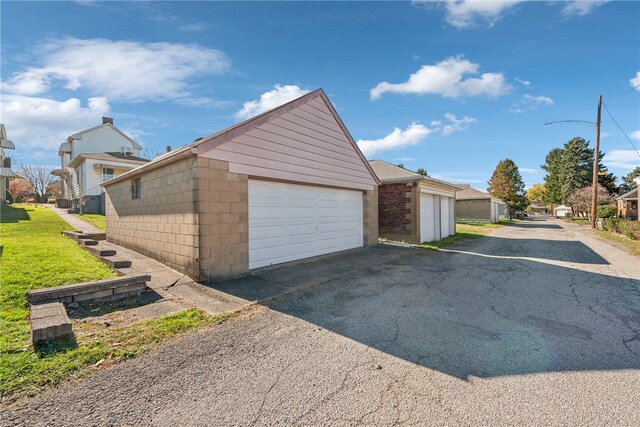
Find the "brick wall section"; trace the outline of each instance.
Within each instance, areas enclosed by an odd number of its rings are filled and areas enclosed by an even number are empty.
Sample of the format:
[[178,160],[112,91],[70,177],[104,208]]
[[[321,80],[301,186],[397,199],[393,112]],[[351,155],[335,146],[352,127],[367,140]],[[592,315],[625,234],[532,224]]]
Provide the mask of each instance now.
[[477,200],[456,200],[455,205],[455,216],[456,222],[491,222],[491,209],[490,205],[491,203],[490,199],[479,199]]
[[417,211],[419,204],[418,193],[414,184],[398,183],[393,184],[383,184],[378,187],[379,225],[379,233],[380,237],[398,241],[415,242],[419,239],[419,227],[417,227]]
[[363,211],[364,219],[363,217],[364,233],[363,240],[364,246],[375,246],[378,244],[379,230],[379,209],[378,202],[379,198],[378,189],[366,191],[363,197]]
[[198,217],[195,209],[196,193],[196,155],[150,171],[138,176],[141,180],[141,198],[132,200],[131,187],[131,180],[126,180],[106,187],[106,212],[107,240],[158,260],[173,268],[196,279],[198,272],[198,260],[199,240]]
[[198,173],[197,184],[197,205],[199,213],[199,225],[200,243],[199,248],[200,280],[208,281],[214,279],[239,275],[248,272],[248,176],[228,172],[228,162],[200,157],[197,160]]

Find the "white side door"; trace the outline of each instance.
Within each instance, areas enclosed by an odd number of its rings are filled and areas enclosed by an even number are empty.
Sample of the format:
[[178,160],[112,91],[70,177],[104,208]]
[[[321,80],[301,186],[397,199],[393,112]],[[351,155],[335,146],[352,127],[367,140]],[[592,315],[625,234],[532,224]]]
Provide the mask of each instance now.
[[420,242],[429,242],[435,240],[436,236],[435,231],[435,223],[434,210],[435,212],[434,196],[430,194],[420,193]]

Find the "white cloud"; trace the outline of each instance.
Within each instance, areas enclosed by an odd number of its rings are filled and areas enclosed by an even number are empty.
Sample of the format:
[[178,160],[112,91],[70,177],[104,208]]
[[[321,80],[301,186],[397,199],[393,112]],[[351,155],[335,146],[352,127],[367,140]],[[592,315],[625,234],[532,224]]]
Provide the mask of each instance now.
[[273,90],[263,93],[259,99],[250,101],[244,103],[242,109],[236,112],[235,117],[238,119],[247,119],[279,106],[309,93],[309,91],[296,85],[284,85],[276,84]]
[[48,152],[46,154],[56,153],[59,146],[68,136],[81,130],[96,126],[101,123],[101,117],[109,112],[110,106],[107,98],[101,97],[88,98],[87,106],[83,107],[79,99],[73,98],[61,102],[49,99],[19,95],[3,95],[3,100],[0,104],[0,114],[10,137],[20,149],[34,153]]
[[608,167],[620,168],[625,169],[632,169],[636,167],[640,166],[640,158],[635,150],[631,149],[627,150],[624,150],[613,150],[606,152],[603,161]]
[[379,152],[398,149],[419,144],[427,138],[433,131],[433,130],[419,123],[413,122],[406,129],[394,128],[391,133],[382,138],[374,140],[361,140],[357,141],[357,145],[366,157],[373,156]]
[[206,30],[209,26],[206,22],[199,21],[197,22],[189,23],[181,25],[178,28],[183,31],[190,32],[198,32]]
[[476,119],[471,117],[465,116],[463,118],[459,119],[454,115],[450,113],[446,113],[444,116],[450,123],[445,125],[441,128],[443,134],[445,136],[455,132],[464,130],[468,128],[469,124],[476,122]]
[[555,104],[552,98],[545,96],[534,96],[526,94],[521,97],[521,99],[512,106],[510,112],[515,113],[520,113],[537,109],[543,106],[551,106]]
[[561,12],[563,15],[570,16],[583,16],[588,14],[594,9],[604,4],[609,2],[611,0],[571,0],[564,6]]
[[477,0],[413,0],[413,4],[417,4],[428,5],[433,4],[444,7],[446,11],[445,21],[458,28],[467,28],[483,24],[492,27],[503,15],[506,11],[524,0],[493,0],[489,1]]
[[633,139],[638,140],[640,141],[640,130],[636,130],[636,131],[631,132],[629,136]]
[[[372,156],[379,152],[398,149],[419,144],[433,134],[437,133],[446,136],[458,131],[466,130],[470,124],[476,122],[476,119],[468,116],[459,119],[453,114],[447,112],[444,116],[448,123],[443,125],[443,122],[439,120],[432,120],[429,127],[416,122],[411,123],[406,129],[394,128],[391,133],[382,138],[374,140],[360,140],[356,142],[366,157]],[[414,158],[406,157],[407,161]]]
[[629,81],[631,86],[635,88],[638,91],[640,91],[640,72],[639,70],[636,74],[636,76]]
[[531,85],[531,82],[527,80],[524,80],[519,78],[515,78],[516,81],[527,87]]
[[484,95],[493,98],[506,94],[512,88],[507,84],[503,73],[484,73],[477,77],[468,76],[478,74],[479,65],[471,62],[461,56],[446,59],[434,65],[424,65],[416,72],[410,76],[407,82],[395,84],[389,83],[385,81],[380,83],[369,92],[372,99],[377,99],[387,92],[405,94],[436,94],[450,98],[455,98]]
[[540,171],[538,169],[530,168],[519,168],[519,171],[523,173],[532,174],[536,174]]
[[106,96],[113,100],[133,102],[170,100],[186,103],[195,96],[189,91],[190,82],[200,76],[224,73],[230,69],[230,61],[222,51],[207,48],[193,44],[159,43],[144,43],[132,41],[113,41],[105,39],[89,39],[65,38],[60,40],[45,43],[39,48],[41,61],[39,65],[14,74],[11,78],[2,85],[3,91],[19,95],[34,95],[46,93],[55,83],[60,83],[66,88],[72,90],[85,89],[93,95]]

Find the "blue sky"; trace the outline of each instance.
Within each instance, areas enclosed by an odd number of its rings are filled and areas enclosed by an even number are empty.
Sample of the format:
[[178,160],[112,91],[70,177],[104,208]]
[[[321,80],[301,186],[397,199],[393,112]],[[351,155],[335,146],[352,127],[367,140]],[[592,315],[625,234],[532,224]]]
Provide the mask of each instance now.
[[[484,189],[498,160],[510,158],[517,162],[527,186],[544,179],[540,167],[547,152],[577,135],[594,141],[592,126],[566,123],[544,126],[545,121],[572,119],[595,121],[597,98],[600,93],[617,121],[640,149],[640,86],[640,43],[640,3],[595,1],[518,2],[431,1],[425,2],[223,2],[2,2],[2,120],[17,148],[13,157],[20,161],[57,165],[57,147],[69,134],[99,124],[101,115],[113,116],[116,125],[153,152],[184,145],[320,86],[325,90],[368,158],[404,163],[409,169],[426,168],[431,176]],[[618,177],[640,164],[640,156],[603,110],[602,149],[606,154],[604,162]]]

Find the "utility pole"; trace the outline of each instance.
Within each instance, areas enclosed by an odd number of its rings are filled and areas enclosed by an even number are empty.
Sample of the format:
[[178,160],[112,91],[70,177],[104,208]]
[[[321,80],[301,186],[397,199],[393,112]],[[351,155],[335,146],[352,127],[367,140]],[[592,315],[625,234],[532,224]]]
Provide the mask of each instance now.
[[601,114],[602,102],[602,95],[600,95],[598,103],[597,111],[596,130],[596,135],[594,155],[593,172],[592,190],[591,211],[591,224],[592,228],[596,229],[597,205],[598,175],[599,175],[599,157],[600,135]]

